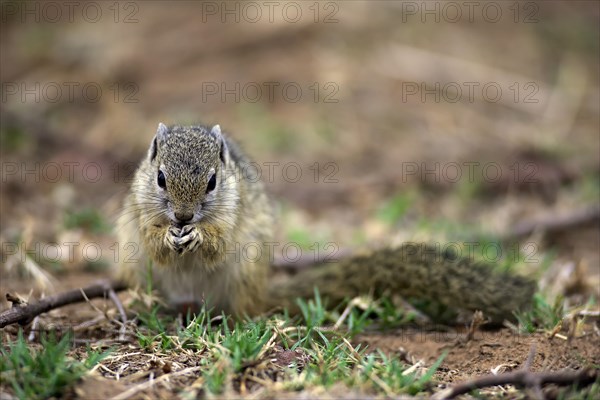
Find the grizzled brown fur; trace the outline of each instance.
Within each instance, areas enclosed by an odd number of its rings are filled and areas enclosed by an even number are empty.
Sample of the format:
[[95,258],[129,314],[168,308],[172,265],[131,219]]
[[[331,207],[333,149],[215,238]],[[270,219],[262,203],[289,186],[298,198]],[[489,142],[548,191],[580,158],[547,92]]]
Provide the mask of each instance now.
[[[120,260],[116,275],[134,286],[146,282],[145,273],[150,262],[155,283],[171,305],[207,303],[210,308],[239,316],[258,313],[285,305],[295,311],[294,299],[312,297],[316,286],[323,297],[328,298],[331,304],[362,294],[382,295],[387,293],[429,299],[456,309],[481,310],[496,323],[512,316],[512,311],[529,306],[536,284],[528,279],[506,273],[499,273],[488,266],[441,252],[424,244],[412,244],[380,250],[301,272],[286,282],[275,284],[268,282],[271,256],[268,252],[274,221],[274,212],[261,183],[247,176],[249,162],[234,142],[222,134],[219,126],[167,126],[160,124],[146,157],[139,166],[118,223],[118,231],[121,247],[132,245],[139,250],[133,260]],[[263,250],[260,257],[249,257],[240,253],[248,243]]]

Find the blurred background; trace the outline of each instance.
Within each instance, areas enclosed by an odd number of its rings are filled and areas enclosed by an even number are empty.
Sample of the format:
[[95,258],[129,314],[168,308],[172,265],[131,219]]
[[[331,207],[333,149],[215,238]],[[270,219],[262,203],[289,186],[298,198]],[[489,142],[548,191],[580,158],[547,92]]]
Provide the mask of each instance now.
[[[599,3],[587,1],[505,2],[326,1],[322,2],[37,2],[1,2],[1,153],[2,161],[1,220],[2,262],[0,291],[38,289],[50,291],[89,282],[93,278],[105,275],[116,257],[113,227],[132,172],[144,155],[159,122],[170,124],[219,123],[255,160],[279,211],[277,241],[294,241],[307,250],[315,242],[353,249],[408,240],[459,241],[506,236],[522,221],[569,215],[599,203],[600,140],[599,131]],[[587,282],[598,281],[598,225],[557,232],[551,237],[528,237],[541,245],[526,251],[525,262],[547,263],[557,276],[566,271],[583,271]]]

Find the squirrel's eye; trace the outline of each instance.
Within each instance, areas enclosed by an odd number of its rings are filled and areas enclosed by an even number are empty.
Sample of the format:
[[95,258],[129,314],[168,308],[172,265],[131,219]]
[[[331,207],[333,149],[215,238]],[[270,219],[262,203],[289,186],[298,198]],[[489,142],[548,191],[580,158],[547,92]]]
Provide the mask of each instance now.
[[216,173],[213,173],[213,174],[209,180],[207,185],[206,192],[206,193],[210,193],[211,192],[215,189],[216,185]]
[[158,185],[163,189],[166,189],[166,180],[165,176],[163,172],[159,170],[158,172],[157,181]]

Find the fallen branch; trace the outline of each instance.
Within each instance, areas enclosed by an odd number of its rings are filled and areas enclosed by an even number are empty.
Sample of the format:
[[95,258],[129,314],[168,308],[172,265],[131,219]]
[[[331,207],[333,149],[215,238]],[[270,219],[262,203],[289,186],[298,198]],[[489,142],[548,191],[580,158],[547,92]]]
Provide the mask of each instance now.
[[297,272],[303,269],[314,267],[320,264],[338,262],[351,256],[352,252],[351,248],[343,248],[335,251],[335,253],[329,254],[322,254],[318,251],[316,255],[309,252],[303,252],[296,260],[289,260],[285,257],[275,256],[274,260],[271,267],[276,270],[281,270],[287,272]]
[[119,331],[119,340],[125,340],[125,335],[128,321],[126,313],[124,307],[116,293],[114,289],[111,288],[108,292],[109,297],[113,302],[117,308],[121,318],[121,323],[122,321],[121,327]]
[[555,384],[561,386],[573,385],[575,384],[585,386],[591,384],[600,378],[598,371],[591,369],[585,369],[578,371],[571,371],[565,370],[553,372],[535,372],[529,371],[535,354],[535,346],[532,347],[527,360],[522,368],[516,371],[495,375],[488,375],[454,385],[454,386],[436,393],[433,398],[437,400],[451,399],[459,395],[468,393],[473,390],[486,387],[511,384],[517,386],[524,387],[533,390],[536,399],[545,399],[541,389],[544,384]]
[[[87,288],[76,289],[51,296],[45,297],[36,303],[24,305],[20,305],[14,301],[12,308],[0,313],[0,328],[16,323],[23,325],[27,324],[36,316],[54,309],[70,304],[85,301],[87,299],[109,296],[111,290],[115,292],[124,290],[127,286],[121,282],[102,282],[97,284],[86,287]],[[8,293],[6,296],[8,301],[15,298]]]
[[528,221],[524,221],[518,224],[501,238],[503,241],[507,241],[524,238],[536,232],[542,232],[546,234],[551,234],[556,233],[592,223],[598,223],[600,220],[600,206],[593,207],[577,210],[567,215],[560,216],[552,215],[546,217],[538,220]]
[[[527,220],[517,224],[513,229],[500,236],[501,242],[509,242],[527,237],[536,232],[542,232],[546,234],[553,234],[586,225],[600,222],[600,207],[596,206],[577,210],[567,215],[557,216],[553,214],[537,220]],[[302,254],[296,259],[290,260],[280,256],[276,256],[272,265],[272,269],[292,273],[328,262],[336,262],[351,257],[354,252],[349,248],[341,248],[333,254],[320,254],[315,255],[310,253]]]
[[36,332],[38,328],[39,322],[39,316],[36,316],[33,320],[30,333],[28,337],[28,341],[31,342],[32,342],[35,340]]
[[481,324],[485,323],[483,312],[479,310],[477,310],[474,314],[471,321],[469,328],[469,329],[465,338],[466,342],[472,341],[474,337]]

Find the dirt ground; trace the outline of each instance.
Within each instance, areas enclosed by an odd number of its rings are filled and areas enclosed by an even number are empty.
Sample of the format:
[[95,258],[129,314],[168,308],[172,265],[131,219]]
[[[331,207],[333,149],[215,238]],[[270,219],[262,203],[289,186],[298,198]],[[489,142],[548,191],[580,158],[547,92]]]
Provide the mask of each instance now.
[[[40,5],[32,14],[22,14],[20,2],[3,2],[0,57],[3,98],[1,112],[2,156],[0,309],[9,308],[4,292],[36,297],[83,286],[108,277],[115,261],[113,228],[133,169],[144,155],[158,123],[216,123],[236,138],[259,165],[277,161],[273,176],[262,175],[268,191],[278,203],[277,241],[324,242],[354,250],[407,241],[455,242],[511,234],[523,221],[553,220],[600,204],[600,54],[598,37],[600,5],[594,1],[492,2],[502,10],[500,21],[492,22],[478,8],[470,22],[465,9],[459,21],[444,19],[444,2],[430,2],[439,6],[439,21],[424,14],[423,2],[317,2],[318,15],[308,2],[301,2],[302,17],[293,23],[277,11],[269,22],[266,6],[257,3],[264,13],[257,23],[248,21],[242,1],[232,15],[220,15],[222,3],[215,2],[217,15],[198,2],[177,2],[175,7],[159,2],[121,3],[118,16],[108,3],[97,3],[104,14],[92,23],[77,8],[72,22],[64,8],[58,21],[50,20]],[[564,328],[551,340],[547,328],[522,336],[510,328],[477,332],[474,339],[464,343],[462,326],[427,331],[413,327],[361,334],[351,340],[399,357],[410,364],[432,365],[445,351],[449,351],[435,377],[440,387],[499,370],[510,371],[521,367],[535,343],[533,370],[600,368],[600,339],[597,322],[590,320],[572,336]],[[530,257],[516,265],[517,272],[537,278],[541,294],[551,303],[558,297],[564,298],[565,312],[584,304],[597,311],[600,292],[600,225],[596,218],[585,223],[519,237],[518,247]],[[113,316],[117,313],[110,301],[94,300],[97,310],[84,303],[54,310],[40,319],[45,327],[80,327],[75,336],[82,344],[116,339],[116,329],[82,327],[102,310]],[[117,382],[100,368],[73,389],[72,397],[106,398],[126,391],[128,381]],[[327,392],[299,393],[263,390],[261,397],[364,397],[368,395],[336,387]],[[135,394],[141,398],[170,397],[176,389],[161,386]],[[518,398],[520,392],[496,387],[482,394]],[[121,354],[139,353],[140,347],[133,342],[117,348]],[[297,181],[286,175],[289,164],[299,165],[302,175]],[[3,344],[14,338],[16,326],[0,329]],[[279,88],[299,86],[303,95],[297,100]],[[481,90],[484,86],[502,91],[500,100]],[[102,89],[98,97],[82,89],[86,86]],[[101,250],[98,258],[85,247],[91,243]],[[186,376],[172,384],[193,384],[194,378]],[[251,93],[258,86],[263,90],[257,102]],[[273,99],[264,88],[276,83]],[[156,360],[155,370],[160,377],[163,360]],[[501,171],[492,180],[486,167]],[[174,361],[191,367],[191,359]],[[468,87],[478,88],[470,97]]]

